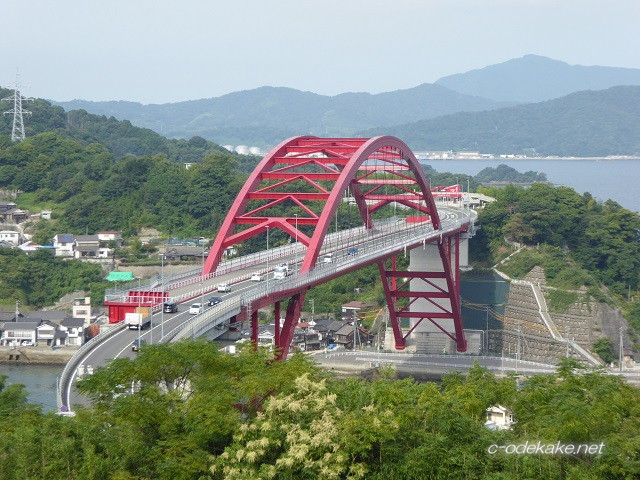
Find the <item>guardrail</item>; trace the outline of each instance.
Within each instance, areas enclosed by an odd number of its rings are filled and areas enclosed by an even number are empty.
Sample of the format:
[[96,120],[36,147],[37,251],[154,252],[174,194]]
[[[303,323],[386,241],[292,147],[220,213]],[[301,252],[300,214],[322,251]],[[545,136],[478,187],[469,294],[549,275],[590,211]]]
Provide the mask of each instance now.
[[[383,230],[372,233],[365,230],[361,243],[355,242],[343,246],[332,253],[346,252],[335,262],[325,264],[320,256],[317,266],[311,271],[301,275],[297,270],[284,279],[268,279],[253,287],[245,290],[231,301],[238,303],[233,306],[237,310],[236,314],[240,312],[241,307],[250,305],[254,301],[280,291],[297,289],[317,282],[333,274],[352,267],[367,260],[373,260],[387,255],[391,252],[398,250],[399,246],[413,244],[421,237],[424,243],[458,229],[460,225],[470,221],[470,214],[462,218],[448,219],[441,222],[441,229],[436,231],[430,223],[388,230]],[[198,332],[210,330],[225,315],[229,316],[228,312],[217,309],[210,309],[177,327],[169,333],[173,336],[165,335],[166,341],[177,340],[193,334],[191,333],[178,335],[179,331],[190,332]],[[356,245],[359,249],[356,255],[347,255],[347,249]],[[185,294],[195,298],[201,295],[200,290]],[[354,236],[349,236],[349,240],[354,240]],[[250,278],[249,273],[242,278]]]
[[69,405],[68,390],[68,384],[72,373],[83,358],[100,343],[106,339],[125,329],[126,326],[122,322],[111,327],[103,331],[99,334],[92,338],[80,347],[68,361],[60,376],[60,379],[57,385],[57,403],[58,409],[64,405]]

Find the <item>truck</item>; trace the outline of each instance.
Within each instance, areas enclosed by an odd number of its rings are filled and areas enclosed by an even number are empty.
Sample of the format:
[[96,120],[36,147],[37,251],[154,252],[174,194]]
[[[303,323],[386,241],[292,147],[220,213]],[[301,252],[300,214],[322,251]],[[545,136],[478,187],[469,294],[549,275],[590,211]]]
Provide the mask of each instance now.
[[151,316],[146,314],[146,316],[142,313],[133,312],[125,313],[125,317],[124,321],[130,330],[144,329],[150,325],[151,321]]
[[273,278],[276,279],[283,279],[290,275],[291,274],[288,263],[282,263],[282,264],[275,266],[273,272]]

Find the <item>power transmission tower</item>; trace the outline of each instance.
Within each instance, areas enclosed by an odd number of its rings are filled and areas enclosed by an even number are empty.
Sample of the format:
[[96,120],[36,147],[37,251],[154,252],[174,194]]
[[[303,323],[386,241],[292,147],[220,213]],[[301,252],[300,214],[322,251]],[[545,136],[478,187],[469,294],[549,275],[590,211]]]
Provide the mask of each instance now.
[[[2,99],[4,101],[13,101],[13,109],[4,112],[4,114],[13,114],[13,122],[11,138],[15,143],[25,139],[24,121],[23,118],[24,115],[31,115],[31,112],[23,109],[22,106],[23,98],[20,93],[19,74],[16,74],[16,80],[13,95]],[[25,101],[31,101],[34,99],[24,98]]]

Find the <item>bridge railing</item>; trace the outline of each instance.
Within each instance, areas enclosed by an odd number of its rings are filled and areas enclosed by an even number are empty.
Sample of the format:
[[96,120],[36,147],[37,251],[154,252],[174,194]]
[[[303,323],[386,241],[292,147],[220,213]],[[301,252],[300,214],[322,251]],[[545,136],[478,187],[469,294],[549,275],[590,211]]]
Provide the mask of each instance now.
[[[444,219],[441,223],[441,228],[436,231],[431,223],[420,223],[408,227],[403,223],[396,222],[395,228],[384,230],[377,230],[373,232],[364,230],[361,235],[356,235],[338,232],[337,237],[342,233],[342,239],[349,235],[354,242],[343,246],[336,251],[346,251],[345,256],[340,256],[336,262],[324,263],[321,257],[313,270],[304,274],[295,271],[289,276],[284,279],[269,279],[243,291],[243,293],[230,301],[234,304],[224,302],[217,308],[210,309],[175,328],[170,335],[165,335],[165,341],[171,341],[189,336],[196,332],[205,331],[211,328],[232,310],[239,313],[241,307],[248,306],[254,301],[284,290],[294,290],[315,283],[328,276],[350,268],[368,258],[378,258],[383,255],[397,250],[399,245],[415,243],[416,238],[423,237],[423,241],[432,241],[435,237],[443,235],[455,230],[465,223],[470,222],[470,214],[454,219]],[[347,255],[348,246],[358,246],[357,255]],[[185,294],[195,298],[202,294],[201,289]],[[245,276],[236,280],[248,279],[250,275]],[[388,223],[393,227],[394,221]]]
[[68,391],[72,373],[86,355],[103,341],[121,331],[125,329],[124,322],[108,328],[102,331],[97,335],[82,345],[67,362],[61,374],[57,387],[57,404],[59,410],[62,405],[69,405]]

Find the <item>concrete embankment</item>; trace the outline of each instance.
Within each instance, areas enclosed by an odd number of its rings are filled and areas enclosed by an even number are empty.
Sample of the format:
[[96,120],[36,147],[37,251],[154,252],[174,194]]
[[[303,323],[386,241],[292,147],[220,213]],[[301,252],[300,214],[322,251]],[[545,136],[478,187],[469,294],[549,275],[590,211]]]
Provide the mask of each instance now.
[[68,347],[53,349],[49,347],[0,347],[0,364],[36,364],[65,365],[78,348]]

